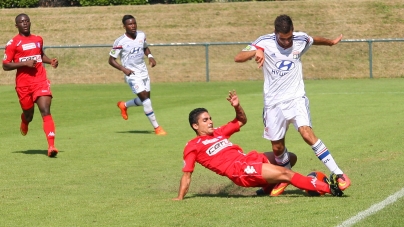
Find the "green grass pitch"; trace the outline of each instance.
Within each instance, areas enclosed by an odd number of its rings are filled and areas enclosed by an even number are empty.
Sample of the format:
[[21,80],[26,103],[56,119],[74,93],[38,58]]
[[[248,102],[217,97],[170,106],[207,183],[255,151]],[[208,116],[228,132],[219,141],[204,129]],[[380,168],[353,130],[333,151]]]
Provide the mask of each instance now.
[[[46,157],[47,146],[40,116],[37,108],[27,136],[20,136],[19,127],[21,110],[13,86],[0,86],[0,155],[0,226],[228,226],[337,226],[354,215],[387,198],[404,187],[403,164],[403,142],[404,84],[402,79],[306,80],[306,91],[311,103],[311,113],[315,133],[327,146],[339,165],[351,177],[352,185],[346,192],[346,196],[339,198],[329,196],[311,197],[290,185],[280,197],[254,197],[256,188],[240,188],[231,184],[228,179],[218,176],[198,165],[193,175],[190,191],[184,201],[171,201],[176,196],[181,175],[183,146],[195,135],[188,123],[188,112],[197,107],[207,107],[216,127],[233,119],[235,115],[233,109],[225,99],[229,90],[236,89],[249,121],[241,131],[232,137],[232,142],[241,145],[246,152],[251,150],[270,151],[270,142],[262,138],[262,81],[236,82],[176,83],[152,84],[152,100],[157,119],[167,132],[168,136],[160,137],[153,134],[152,128],[141,108],[130,108],[128,122],[121,118],[116,102],[133,97],[126,84],[79,85],[56,85],[52,87],[53,93],[52,114],[56,124],[56,145],[60,152],[55,159]],[[314,170],[329,173],[291,126],[286,139],[288,149],[299,156],[294,170],[306,174]],[[399,201],[364,219],[354,226],[401,226],[403,219],[404,199],[400,197]]]

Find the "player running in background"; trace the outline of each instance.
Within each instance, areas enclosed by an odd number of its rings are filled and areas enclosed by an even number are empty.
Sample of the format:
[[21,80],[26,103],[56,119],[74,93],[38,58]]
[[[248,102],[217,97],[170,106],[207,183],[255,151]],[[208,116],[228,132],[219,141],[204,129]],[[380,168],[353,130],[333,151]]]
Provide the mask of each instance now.
[[[332,173],[331,177],[338,181],[339,189],[344,190],[350,186],[350,180],[337,165],[330,152],[323,142],[315,136],[312,127],[309,108],[309,100],[306,96],[305,91],[303,77],[301,57],[312,45],[324,45],[333,46],[340,42],[342,35],[333,40],[328,39],[321,37],[312,37],[303,32],[294,32],[292,19],[286,15],[281,15],[276,18],[274,23],[275,27],[274,33],[261,36],[250,45],[245,48],[235,56],[235,62],[244,62],[255,57],[259,67],[263,66],[264,82],[264,98],[263,121],[265,127],[263,137],[271,141],[272,145],[272,149],[276,156],[276,161],[278,165],[291,169],[289,154],[285,144],[285,137],[290,123],[293,124],[300,134],[305,142],[310,145],[315,154]],[[283,183],[276,186],[271,193],[272,196],[276,196],[282,193],[288,184]]]
[[[127,108],[135,106],[142,106],[145,114],[154,128],[156,135],[166,135],[166,133],[162,127],[158,125],[152,106],[150,95],[150,79],[146,65],[143,56],[144,54],[148,57],[150,66],[155,67],[156,63],[146,42],[146,36],[144,32],[137,30],[137,26],[136,19],[131,15],[124,15],[122,21],[124,27],[126,31],[123,35],[116,39],[110,52],[109,63],[111,66],[123,72],[125,76],[125,81],[127,82],[133,93],[137,95],[137,98],[124,102],[121,101],[116,104],[121,111],[122,118],[126,120],[128,119]],[[122,65],[116,61],[119,55]]]
[[5,71],[16,70],[16,90],[23,113],[21,115],[20,133],[24,136],[28,133],[28,124],[32,121],[34,113],[34,103],[36,103],[43,119],[43,127],[48,143],[48,151],[47,155],[54,158],[58,152],[54,145],[55,135],[55,125],[50,110],[52,98],[52,93],[50,87],[50,82],[47,78],[46,72],[43,63],[51,64],[52,68],[57,68],[58,62],[57,58],[51,59],[46,56],[43,50],[43,39],[39,36],[31,34],[30,30],[31,26],[30,17],[26,14],[19,14],[15,19],[15,24],[19,33],[7,43],[3,60],[3,68]]
[[228,140],[233,134],[239,131],[242,126],[246,124],[247,118],[244,111],[239,102],[238,96],[235,91],[230,91],[227,99],[234,108],[236,115],[235,119],[218,128],[214,128],[212,118],[206,109],[202,108],[198,108],[191,111],[189,115],[189,121],[191,128],[195,131],[197,136],[186,144],[183,154],[184,165],[182,169],[183,173],[180,184],[178,196],[172,200],[182,200],[188,192],[191,182],[191,178],[196,162],[220,175],[225,176],[232,180],[236,185],[244,187],[265,187],[271,184],[282,182],[286,182],[304,190],[312,190],[331,194],[335,196],[343,196],[342,192],[338,187],[336,182],[325,183],[314,178],[301,175],[281,166],[270,164],[268,159],[264,154],[254,151],[244,154],[242,148]]

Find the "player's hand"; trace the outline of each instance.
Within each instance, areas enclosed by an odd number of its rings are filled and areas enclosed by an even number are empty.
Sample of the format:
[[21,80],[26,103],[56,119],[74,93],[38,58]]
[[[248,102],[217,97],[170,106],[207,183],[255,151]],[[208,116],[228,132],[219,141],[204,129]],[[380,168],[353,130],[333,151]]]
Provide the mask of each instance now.
[[121,70],[123,71],[122,72],[127,76],[129,76],[133,73],[134,75],[134,72],[126,68],[125,68]]
[[343,35],[341,34],[340,36],[333,40],[332,41],[332,42],[330,46],[336,45],[338,43],[342,40]]
[[259,49],[257,49],[255,55],[255,60],[258,65],[258,68],[261,68],[263,66],[264,62],[264,54],[263,50]]
[[50,63],[53,68],[57,68],[58,66],[58,60],[59,59],[55,58],[51,60],[51,63]]
[[37,61],[35,60],[27,60],[29,61],[25,61],[25,66],[30,67],[32,68],[36,66]]
[[149,65],[152,67],[156,66],[156,62],[154,58],[149,58]]
[[239,100],[235,90],[231,91],[229,91],[229,95],[228,95],[227,99],[233,107],[239,106]]

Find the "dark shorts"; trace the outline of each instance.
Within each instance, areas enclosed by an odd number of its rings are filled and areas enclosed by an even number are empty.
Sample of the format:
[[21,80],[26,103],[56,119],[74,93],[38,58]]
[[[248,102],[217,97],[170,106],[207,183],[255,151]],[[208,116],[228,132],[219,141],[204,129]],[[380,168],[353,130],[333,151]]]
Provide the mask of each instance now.
[[263,163],[269,163],[268,159],[263,153],[259,153],[255,151],[252,151],[247,154],[241,159],[237,160],[233,165],[232,169],[228,170],[227,173],[230,173],[226,176],[231,180],[237,185],[244,187],[261,187],[267,185],[268,183],[262,176],[261,172]]
[[50,87],[50,81],[48,80],[44,80],[44,81],[37,83],[31,84],[30,86],[18,87],[15,88],[16,91],[19,99],[20,105],[23,110],[27,110],[33,107],[35,102],[39,96],[51,96],[52,98],[52,93]]

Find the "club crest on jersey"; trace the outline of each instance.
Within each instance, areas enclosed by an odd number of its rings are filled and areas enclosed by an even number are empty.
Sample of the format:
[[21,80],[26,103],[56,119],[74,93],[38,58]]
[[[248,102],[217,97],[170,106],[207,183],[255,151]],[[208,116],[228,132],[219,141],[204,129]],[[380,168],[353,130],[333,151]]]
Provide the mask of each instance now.
[[300,55],[300,52],[298,51],[294,51],[293,54],[293,59],[299,59]]

